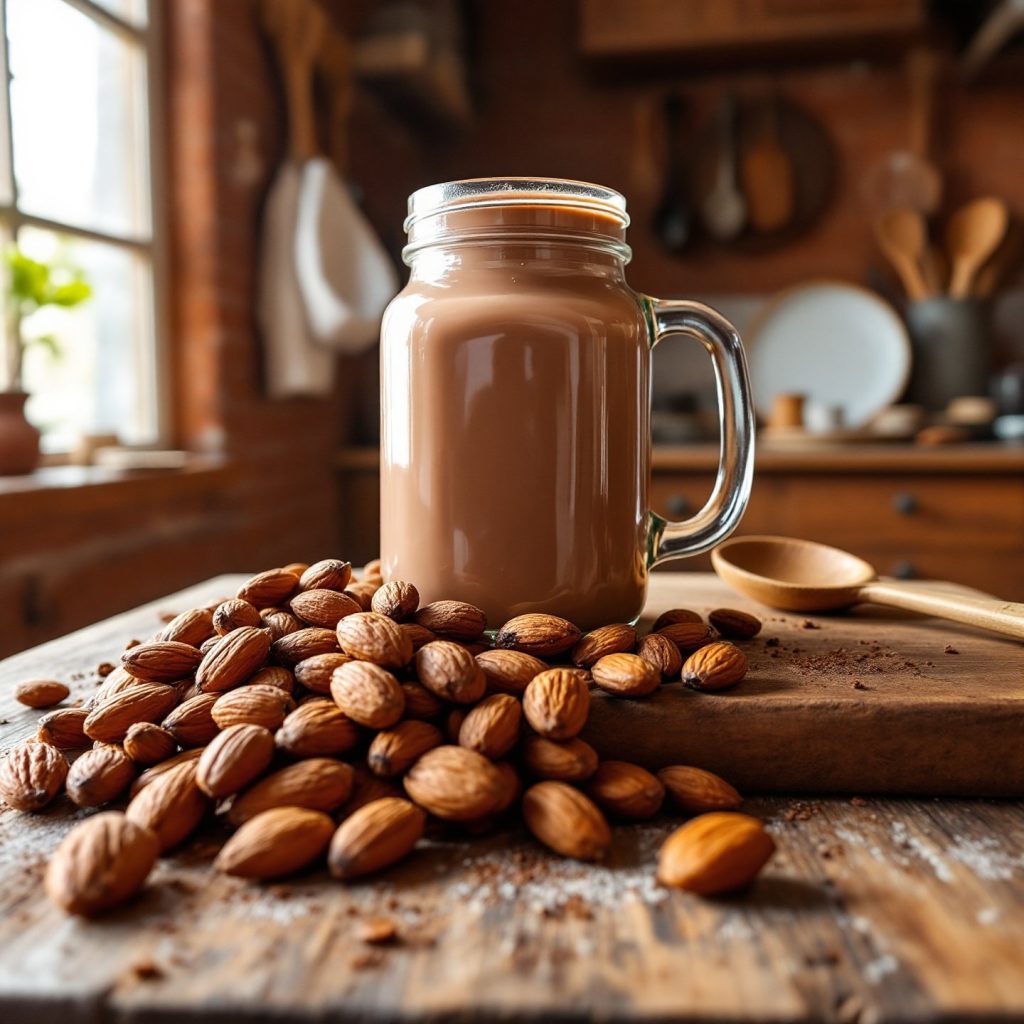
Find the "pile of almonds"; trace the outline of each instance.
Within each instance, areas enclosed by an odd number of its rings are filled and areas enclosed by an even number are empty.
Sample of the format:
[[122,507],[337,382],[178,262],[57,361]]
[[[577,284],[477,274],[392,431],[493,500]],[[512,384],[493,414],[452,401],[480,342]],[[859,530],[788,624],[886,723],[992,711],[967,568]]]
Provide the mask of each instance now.
[[[634,764],[600,759],[579,735],[587,720],[593,686],[622,699],[642,699],[669,681],[712,692],[733,687],[746,675],[747,659],[735,642],[755,636],[762,624],[747,613],[722,608],[704,619],[683,608],[664,613],[642,640],[629,624],[607,625],[584,635],[570,622],[549,614],[524,614],[504,623],[489,642],[481,609],[453,599],[420,606],[417,589],[405,581],[382,582],[379,563],[371,563],[356,580],[349,562],[330,559],[265,571],[243,583],[235,597],[178,614],[150,641],[129,646],[85,706],[54,709],[39,720],[37,737],[12,748],[0,766],[0,796],[22,812],[42,809],[63,791],[80,808],[97,808],[127,800],[124,810],[105,810],[82,820],[67,835],[50,861],[45,882],[51,899],[71,913],[91,915],[125,901],[143,885],[157,858],[187,840],[212,812],[235,830],[216,856],[216,870],[250,879],[277,879],[325,860],[333,877],[346,881],[386,868],[413,852],[429,821],[479,832],[514,820],[516,812],[536,839],[564,856],[593,861],[606,855],[612,838],[607,818],[636,821],[658,814],[665,796],[690,821],[668,837],[659,855],[659,881],[705,895],[739,888],[753,880],[775,848],[759,821],[735,811],[742,799],[727,782],[694,766],[669,766],[656,775]],[[19,688],[19,699],[30,707],[47,708],[69,696],[64,684],[39,680]],[[69,766],[66,751],[81,751]]]

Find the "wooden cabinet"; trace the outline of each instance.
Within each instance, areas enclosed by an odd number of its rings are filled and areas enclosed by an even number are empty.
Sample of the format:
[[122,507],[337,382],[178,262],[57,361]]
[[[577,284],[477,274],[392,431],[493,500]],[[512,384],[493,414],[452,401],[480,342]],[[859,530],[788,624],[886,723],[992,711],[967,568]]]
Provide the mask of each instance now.
[[[882,575],[953,580],[1013,600],[1024,600],[1024,450],[981,446],[944,451],[897,446],[823,451],[759,451],[751,502],[737,533],[766,533],[802,537],[842,547],[870,561]],[[655,449],[651,488],[651,508],[669,519],[684,519],[694,514],[706,500],[714,484],[717,451],[709,447]],[[364,560],[377,555],[379,507],[376,451],[344,452],[339,460],[342,477],[342,545],[347,558]],[[667,563],[666,568],[677,571],[708,571],[711,559],[706,555]]]

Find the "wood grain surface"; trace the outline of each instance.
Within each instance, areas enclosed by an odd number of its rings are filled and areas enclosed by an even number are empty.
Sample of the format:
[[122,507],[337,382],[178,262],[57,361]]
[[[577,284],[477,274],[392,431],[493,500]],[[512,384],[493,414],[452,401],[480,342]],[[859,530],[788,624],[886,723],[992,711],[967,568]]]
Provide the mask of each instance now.
[[[467,840],[435,838],[405,864],[370,882],[345,887],[316,872],[282,885],[260,886],[214,876],[207,863],[224,836],[215,826],[158,867],[142,897],[114,915],[93,923],[69,919],[43,899],[39,882],[47,855],[80,813],[62,802],[38,816],[0,811],[0,1019],[6,1023],[362,1020],[768,1020],[853,1022],[1024,1019],[1024,805],[1006,802],[771,797],[749,800],[747,809],[766,818],[780,851],[751,892],[713,902],[659,888],[652,877],[656,849],[676,823],[670,818],[615,830],[614,849],[606,864],[589,866],[548,856],[518,832]],[[236,579],[222,578],[0,663],[0,747],[32,732],[39,714],[13,704],[13,683],[42,673],[70,679],[77,695],[96,684],[90,669],[114,656],[130,637],[143,639],[159,626],[159,615],[233,591]],[[664,587],[685,586],[691,607],[720,603],[713,580],[690,576],[655,582],[651,612],[661,611]],[[389,917],[398,928],[398,943],[376,948],[361,941],[360,928],[372,917]],[[986,641],[966,630],[958,637],[960,686],[968,686],[971,651]],[[841,620],[831,618],[807,635],[824,641]]]

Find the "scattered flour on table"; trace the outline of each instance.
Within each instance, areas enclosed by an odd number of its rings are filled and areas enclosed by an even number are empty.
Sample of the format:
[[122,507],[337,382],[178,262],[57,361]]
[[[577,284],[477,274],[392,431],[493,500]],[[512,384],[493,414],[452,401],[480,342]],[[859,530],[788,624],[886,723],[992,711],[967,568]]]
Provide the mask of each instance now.
[[955,877],[939,851],[934,847],[916,836],[911,834],[904,823],[900,821],[896,821],[891,824],[890,831],[893,840],[897,845],[910,850],[929,865],[939,880],[948,883],[953,882]]
[[885,977],[897,972],[900,966],[898,961],[891,954],[886,954],[864,965],[862,974],[866,982],[873,985],[880,983]]

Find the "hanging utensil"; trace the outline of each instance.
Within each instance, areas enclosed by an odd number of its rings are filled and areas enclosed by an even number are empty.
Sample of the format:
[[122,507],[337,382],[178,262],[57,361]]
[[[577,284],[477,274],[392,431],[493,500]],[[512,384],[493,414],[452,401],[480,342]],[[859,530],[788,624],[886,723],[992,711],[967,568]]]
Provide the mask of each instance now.
[[779,123],[779,98],[774,94],[766,103],[760,132],[755,141],[746,148],[741,158],[741,180],[749,211],[750,224],[757,232],[770,232],[782,228],[792,220],[795,203],[795,179],[792,159],[781,143]]
[[666,174],[663,194],[654,215],[653,227],[656,234],[667,249],[676,252],[685,248],[692,236],[692,212],[686,192],[684,178],[685,173],[680,132],[684,102],[678,93],[670,93],[665,98],[663,106],[664,124],[666,135]]
[[737,107],[734,95],[730,91],[723,98],[719,119],[720,142],[718,163],[714,186],[703,202],[701,212],[704,223],[709,233],[719,240],[726,241],[736,238],[742,231],[747,221],[747,202],[737,183],[737,152],[736,137]]
[[928,249],[927,230],[924,218],[918,211],[910,209],[899,209],[883,213],[875,222],[876,237],[883,252],[899,276],[908,297],[912,300],[922,300],[933,296],[935,292],[926,282],[922,264]]
[[1004,241],[1010,219],[1006,205],[1000,198],[987,197],[971,201],[956,211],[948,221],[946,229],[946,247],[952,266],[949,289],[950,296],[954,298],[966,298],[970,293],[977,273]]

